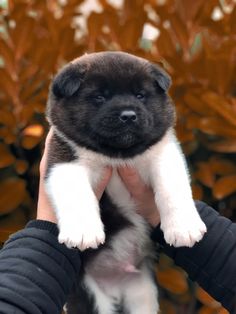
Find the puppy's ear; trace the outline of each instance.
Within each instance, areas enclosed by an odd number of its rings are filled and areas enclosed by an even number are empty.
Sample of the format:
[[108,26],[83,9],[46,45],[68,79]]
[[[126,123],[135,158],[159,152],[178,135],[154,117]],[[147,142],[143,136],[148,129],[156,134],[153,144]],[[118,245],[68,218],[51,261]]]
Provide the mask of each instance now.
[[74,95],[78,90],[80,86],[82,77],[84,73],[85,72],[81,69],[80,69],[78,65],[74,64],[69,64],[64,67],[55,77],[52,83],[52,87],[51,88],[54,95],[59,98],[68,98]]
[[169,75],[160,67],[158,65],[152,64],[152,68],[151,71],[154,78],[159,87],[165,92],[167,92],[171,84],[171,79]]

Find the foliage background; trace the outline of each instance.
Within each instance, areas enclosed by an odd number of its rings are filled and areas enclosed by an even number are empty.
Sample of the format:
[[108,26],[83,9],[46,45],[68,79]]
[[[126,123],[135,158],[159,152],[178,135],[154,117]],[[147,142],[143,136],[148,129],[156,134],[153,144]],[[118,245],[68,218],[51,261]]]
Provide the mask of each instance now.
[[[214,207],[222,214],[236,220],[236,87],[234,79],[236,72],[236,6],[235,0],[129,0],[119,1],[97,0],[96,5],[86,6],[87,1],[77,0],[48,0],[8,0],[6,6],[2,0],[0,12],[0,239],[3,243],[9,234],[23,227],[28,220],[34,217],[37,192],[39,162],[47,129],[44,113],[49,83],[55,72],[65,63],[86,52],[109,50],[120,50],[132,53],[162,64],[173,78],[173,84],[170,92],[177,107],[178,119],[176,128],[178,137],[182,144],[191,170],[193,191],[195,198],[202,199]],[[219,305],[202,290],[188,280],[186,274],[165,257],[161,256],[157,276],[162,287],[161,302],[163,313],[227,313]]]

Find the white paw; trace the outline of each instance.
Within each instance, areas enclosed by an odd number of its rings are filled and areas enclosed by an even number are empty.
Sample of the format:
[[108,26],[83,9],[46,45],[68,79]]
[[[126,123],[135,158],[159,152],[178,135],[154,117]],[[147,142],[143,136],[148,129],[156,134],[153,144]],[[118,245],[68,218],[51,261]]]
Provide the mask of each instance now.
[[59,235],[58,239],[60,243],[64,243],[67,247],[72,248],[72,247],[80,249],[82,251],[89,248],[93,248],[94,249],[105,242],[105,235],[103,225],[101,221],[100,217],[94,218],[88,217],[90,218],[83,219],[71,220],[69,224],[61,221]]
[[182,219],[174,220],[173,219],[171,223],[160,226],[163,231],[165,240],[167,243],[176,247],[181,247],[183,246],[187,247],[191,247],[202,239],[207,230],[206,226],[200,218],[196,215],[195,217],[186,217],[182,216]]

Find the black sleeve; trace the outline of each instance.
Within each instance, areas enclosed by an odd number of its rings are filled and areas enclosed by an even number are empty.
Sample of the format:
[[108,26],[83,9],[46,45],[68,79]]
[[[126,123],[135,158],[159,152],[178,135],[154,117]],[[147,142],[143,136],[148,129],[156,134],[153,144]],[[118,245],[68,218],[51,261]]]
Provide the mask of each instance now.
[[7,314],[13,313],[18,314],[61,314],[63,306],[72,287],[75,279],[80,267],[80,258],[78,250],[68,249],[57,241],[58,230],[56,225],[49,222],[37,220],[29,222],[26,228],[12,235],[6,243],[0,253],[0,314]]
[[174,259],[175,263],[184,269],[192,280],[198,282],[201,287],[205,289],[208,293],[222,304],[231,313],[235,313],[236,307],[236,224],[232,222],[228,219],[219,215],[215,210],[204,203],[197,200],[196,205],[201,217],[207,226],[207,232],[202,240],[191,248],[181,247],[183,248],[175,248],[165,243],[162,231],[158,227],[153,231],[152,238],[161,245],[163,252]]

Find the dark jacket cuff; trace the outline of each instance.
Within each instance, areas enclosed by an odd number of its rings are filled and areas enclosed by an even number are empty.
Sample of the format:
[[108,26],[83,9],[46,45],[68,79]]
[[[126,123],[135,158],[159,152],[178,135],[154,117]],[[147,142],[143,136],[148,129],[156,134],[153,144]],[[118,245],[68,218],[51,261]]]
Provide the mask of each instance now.
[[48,231],[52,234],[56,236],[58,236],[59,232],[57,225],[57,224],[48,221],[42,220],[33,220],[29,222],[28,222],[25,228],[35,228],[43,230],[47,230]]

